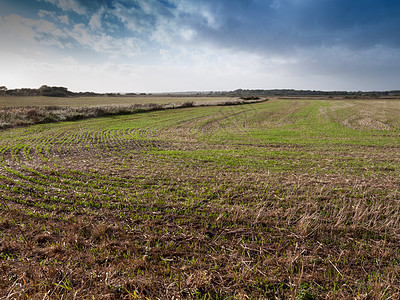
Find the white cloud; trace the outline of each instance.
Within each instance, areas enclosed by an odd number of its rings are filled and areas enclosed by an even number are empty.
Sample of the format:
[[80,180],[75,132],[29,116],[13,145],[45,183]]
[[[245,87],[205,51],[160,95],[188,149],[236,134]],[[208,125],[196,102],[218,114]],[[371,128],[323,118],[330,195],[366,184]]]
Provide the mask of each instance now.
[[[333,53],[318,58],[318,51],[313,52],[299,59],[295,57],[287,58],[282,56],[268,57],[256,54],[204,47],[203,49],[165,49],[161,51],[165,60],[152,63],[141,62],[139,58],[135,62],[127,60],[123,63],[119,63],[111,59],[98,64],[85,63],[76,56],[65,56],[59,55],[51,60],[43,56],[39,59],[35,59],[23,54],[18,55],[10,53],[0,56],[0,65],[5,69],[12,70],[7,77],[5,72],[0,72],[0,82],[10,88],[17,86],[36,87],[44,84],[65,86],[74,91],[119,92],[151,92],[195,90],[232,90],[238,88],[281,88],[342,90],[347,89],[389,89],[396,84],[396,77],[391,74],[377,74],[387,81],[387,85],[383,86],[380,82],[374,82],[375,76],[374,72],[366,72],[362,75],[345,71],[340,73],[340,67],[336,74],[330,70],[334,63],[321,64],[320,59],[329,59]],[[390,62],[395,54],[387,53],[387,58],[381,61]],[[129,41],[124,41],[125,45],[117,45],[118,48],[129,47]],[[370,52],[367,57],[370,58],[377,53]],[[343,53],[343,57],[349,57],[350,53]],[[103,51],[114,51],[109,49],[99,49]],[[136,41],[131,41],[133,48]],[[318,67],[322,70],[316,71]]]
[[48,17],[55,18],[55,14],[52,12],[44,10],[39,10],[38,15],[39,17],[43,19],[44,18]]
[[104,10],[99,10],[99,11],[91,16],[89,23],[90,28],[93,30],[97,30],[101,29],[102,25],[101,22],[103,11]]
[[61,15],[63,16],[59,16],[58,19],[63,23],[67,25],[71,24],[70,23],[69,17],[65,15]]
[[[69,23],[69,19],[66,15],[60,17],[64,23],[59,23],[59,21],[51,22],[47,20],[35,20],[22,17],[18,15],[11,15],[4,17],[0,17],[0,34],[1,52],[8,51],[15,51],[21,53],[27,49],[37,49],[41,52],[50,51],[46,47],[51,46],[69,50],[85,48],[115,58],[120,56],[131,57],[138,55],[141,51],[144,44],[141,40],[135,37],[125,37],[119,38],[106,34],[101,27],[100,18],[92,18],[90,27],[82,23],[76,24],[71,27],[65,23]],[[52,14],[44,11],[40,13],[43,16],[52,16]]]
[[256,56],[231,53],[227,51],[215,53],[211,48],[209,51],[199,52],[192,58],[190,64],[178,60],[173,64],[166,63],[148,64],[138,62],[134,63],[115,63],[108,61],[98,64],[89,64],[72,57],[62,57],[52,62],[45,59],[35,60],[22,55],[9,54],[15,57],[4,56],[0,57],[0,62],[3,66],[3,60],[12,60],[13,64],[5,68],[13,68],[13,77],[7,79],[0,76],[1,82],[10,88],[17,86],[37,87],[44,84],[65,86],[74,91],[83,91],[90,90],[100,92],[125,92],[136,91],[153,92],[191,90],[210,90],[233,89],[241,87],[246,88],[260,88],[273,81],[277,73],[273,72],[267,75],[258,69],[261,59]]
[[131,31],[137,33],[142,33],[145,31],[151,30],[154,16],[146,13],[139,9],[133,8],[127,8],[119,3],[115,5],[115,9],[108,12],[115,16]]
[[196,34],[195,31],[194,31],[190,29],[181,29],[180,32],[181,37],[186,41],[192,41]]
[[87,13],[86,9],[79,4],[76,0],[42,0],[57,6],[63,10],[64,11],[74,11],[75,13],[83,15]]
[[44,20],[34,20],[22,17],[18,15],[12,15],[4,17],[0,29],[0,39],[3,45],[7,44],[11,45],[15,43],[24,43],[31,46],[39,43],[43,43],[47,45],[56,45],[60,47],[64,47],[60,40],[67,37],[54,23]]
[[81,45],[97,52],[110,55],[112,57],[124,56],[131,57],[138,55],[141,51],[141,46],[143,46],[143,42],[139,39],[133,37],[121,38],[115,38],[109,35],[104,34],[100,31],[95,32],[89,29],[83,24],[76,24],[72,31],[68,32],[69,35]]
[[74,25],[73,30],[69,32],[69,36],[70,34],[76,41],[82,45],[91,46],[93,43],[94,45],[93,40],[90,34],[85,25],[81,23],[82,24],[78,24]]
[[281,0],[274,0],[270,6],[271,8],[275,9],[279,9],[281,5]]

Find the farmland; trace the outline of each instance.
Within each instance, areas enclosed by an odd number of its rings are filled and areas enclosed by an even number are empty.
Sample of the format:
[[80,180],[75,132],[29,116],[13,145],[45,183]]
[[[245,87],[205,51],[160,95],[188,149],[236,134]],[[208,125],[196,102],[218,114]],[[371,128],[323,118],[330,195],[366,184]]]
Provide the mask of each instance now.
[[400,296],[400,258],[398,246],[400,239],[400,101],[387,99],[375,100],[316,100],[274,99],[267,102],[230,106],[190,107],[48,124],[3,130],[0,137],[0,299],[89,299],[207,299],[314,299],[321,298],[394,299]]
[[0,107],[30,107],[57,106],[80,107],[84,106],[115,105],[147,104],[151,103],[156,104],[178,103],[186,101],[206,102],[215,101],[222,101],[229,100],[233,97],[207,97],[203,96],[193,97],[195,96],[188,97],[158,96],[146,95],[111,97],[104,96],[88,97],[72,97],[68,98],[62,97],[25,96],[5,96],[0,95]]

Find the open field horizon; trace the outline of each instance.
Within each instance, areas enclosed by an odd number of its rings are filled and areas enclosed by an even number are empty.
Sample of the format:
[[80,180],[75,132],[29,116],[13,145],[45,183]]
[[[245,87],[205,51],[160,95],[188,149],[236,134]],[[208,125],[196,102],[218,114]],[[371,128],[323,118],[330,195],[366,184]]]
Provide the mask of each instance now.
[[56,97],[34,96],[0,96],[0,107],[16,107],[39,106],[72,106],[76,107],[89,106],[112,105],[148,104],[151,103],[159,104],[180,103],[190,101],[202,102],[217,101],[224,101],[239,98],[237,97],[227,97],[225,96],[221,97],[199,96],[160,96],[149,95],[145,96],[113,96],[77,97]]
[[271,99],[267,102],[230,106],[191,107],[50,124],[43,124],[0,131],[0,298],[9,299],[99,298],[110,299],[276,299],[397,299],[400,295],[400,258],[398,247],[400,240],[400,138],[400,99]]
[[[347,95],[324,94],[321,90],[321,94],[305,95],[298,94],[278,95],[269,94],[261,95],[263,90],[248,90],[235,94],[234,90],[231,95],[220,94],[220,92],[212,92],[212,94],[190,94],[186,95],[177,93],[166,94],[160,93],[161,94],[133,95],[134,96],[116,94],[112,96],[103,95],[91,96],[53,97],[55,96],[28,96],[0,95],[0,107],[5,107],[56,106],[73,106],[77,107],[88,106],[113,105],[148,104],[150,103],[159,104],[177,103],[188,102],[196,102],[205,103],[216,101],[225,101],[249,97],[251,96],[255,97],[271,99],[318,100],[400,100],[397,90],[394,94],[379,92],[351,92]],[[380,96],[375,93],[382,93]],[[276,90],[279,91],[286,91],[284,90]]]

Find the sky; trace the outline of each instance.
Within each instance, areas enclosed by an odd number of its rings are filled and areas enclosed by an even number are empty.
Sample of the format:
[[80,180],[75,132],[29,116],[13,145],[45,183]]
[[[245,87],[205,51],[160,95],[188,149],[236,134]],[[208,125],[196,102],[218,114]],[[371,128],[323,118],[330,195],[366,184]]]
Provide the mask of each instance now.
[[72,91],[119,92],[227,91],[238,89],[290,89],[367,91],[400,89],[400,0],[392,0],[96,0],[0,0],[0,84],[10,88],[37,88],[42,85],[63,86]]

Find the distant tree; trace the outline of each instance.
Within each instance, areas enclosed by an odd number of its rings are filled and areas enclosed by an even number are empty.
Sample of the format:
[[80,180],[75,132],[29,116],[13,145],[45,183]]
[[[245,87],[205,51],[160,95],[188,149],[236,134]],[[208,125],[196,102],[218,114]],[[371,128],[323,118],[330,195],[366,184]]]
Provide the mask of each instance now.
[[6,86],[0,86],[0,91],[5,92],[3,91],[7,91],[7,90]]
[[50,87],[46,85],[44,85],[39,88],[39,90],[38,88],[40,95],[44,96],[53,97],[66,97],[71,96],[74,94],[72,92],[68,91],[69,90],[65,87]]

